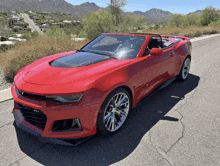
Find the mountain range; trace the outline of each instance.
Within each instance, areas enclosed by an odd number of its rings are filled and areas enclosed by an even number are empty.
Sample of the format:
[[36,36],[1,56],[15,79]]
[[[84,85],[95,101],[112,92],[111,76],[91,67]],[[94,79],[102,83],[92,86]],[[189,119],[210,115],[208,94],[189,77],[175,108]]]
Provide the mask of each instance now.
[[[50,12],[54,12],[67,13],[72,15],[81,18],[89,12],[97,11],[100,9],[107,9],[107,6],[106,8],[102,8],[98,6],[94,3],[87,2],[83,3],[80,5],[73,5],[69,3],[68,3],[64,0],[0,0],[0,11],[18,11],[22,12],[27,11],[38,11],[43,12],[45,11]],[[172,13],[168,11],[164,11],[160,9],[153,8],[145,12],[138,11],[130,12],[135,15],[142,16],[146,17],[145,18],[154,22],[163,21],[168,21],[172,17]],[[125,12],[124,12],[124,14],[129,14]]]

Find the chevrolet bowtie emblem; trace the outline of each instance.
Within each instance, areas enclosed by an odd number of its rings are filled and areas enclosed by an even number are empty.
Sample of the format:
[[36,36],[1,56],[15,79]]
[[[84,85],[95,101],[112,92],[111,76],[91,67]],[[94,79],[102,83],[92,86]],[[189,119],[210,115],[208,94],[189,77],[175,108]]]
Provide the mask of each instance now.
[[23,95],[25,93],[21,91],[20,90],[20,94]]
[[34,109],[35,110],[33,111],[38,113],[39,111]]

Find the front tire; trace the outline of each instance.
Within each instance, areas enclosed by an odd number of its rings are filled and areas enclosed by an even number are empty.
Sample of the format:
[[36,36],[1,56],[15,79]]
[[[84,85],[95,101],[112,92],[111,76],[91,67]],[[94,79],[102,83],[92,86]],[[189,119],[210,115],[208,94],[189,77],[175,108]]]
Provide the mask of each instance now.
[[98,115],[97,124],[97,129],[100,134],[105,135],[109,135],[109,134],[117,132],[124,124],[128,116],[128,114],[131,108],[131,98],[129,94],[126,90],[122,88],[118,88],[109,94],[109,95],[105,100],[102,105]]
[[186,79],[188,76],[190,68],[191,62],[191,60],[189,56],[187,56],[183,63],[179,76],[179,79],[183,81],[186,80]]

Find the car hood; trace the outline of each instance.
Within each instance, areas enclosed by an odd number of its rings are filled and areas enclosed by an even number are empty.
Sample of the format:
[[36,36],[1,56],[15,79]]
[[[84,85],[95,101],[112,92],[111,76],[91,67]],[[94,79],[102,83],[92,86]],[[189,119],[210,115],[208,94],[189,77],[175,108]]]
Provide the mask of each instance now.
[[24,81],[28,83],[42,85],[46,85],[63,84],[72,83],[76,81],[81,81],[90,79],[94,79],[96,77],[100,74],[116,68],[128,63],[131,60],[119,60],[113,59],[108,56],[91,53],[85,52],[78,53],[62,56],[60,58],[59,53],[55,59],[53,55],[51,58],[46,57],[40,60],[41,63],[33,63],[27,66],[23,71],[22,77]]

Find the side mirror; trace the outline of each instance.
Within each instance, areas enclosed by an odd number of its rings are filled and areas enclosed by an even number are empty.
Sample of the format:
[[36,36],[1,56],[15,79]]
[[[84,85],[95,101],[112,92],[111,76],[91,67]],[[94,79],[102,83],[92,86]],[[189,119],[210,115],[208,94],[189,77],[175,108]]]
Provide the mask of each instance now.
[[161,48],[152,48],[150,52],[151,55],[153,56],[157,56],[162,55],[163,51]]

